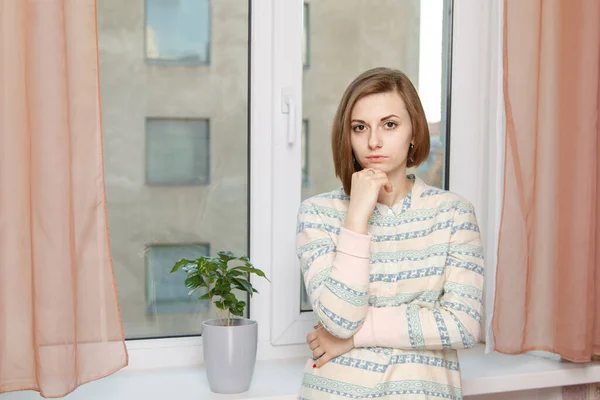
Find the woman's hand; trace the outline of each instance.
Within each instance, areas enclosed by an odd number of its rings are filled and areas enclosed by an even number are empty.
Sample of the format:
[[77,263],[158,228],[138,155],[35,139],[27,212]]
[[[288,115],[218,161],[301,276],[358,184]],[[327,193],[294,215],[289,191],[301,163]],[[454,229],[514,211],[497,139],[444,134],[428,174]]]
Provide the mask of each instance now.
[[311,331],[307,336],[307,342],[313,352],[313,358],[317,359],[313,367],[314,368],[321,367],[335,357],[345,354],[354,348],[353,338],[345,339],[341,339],[331,334],[319,324],[315,326],[315,330]]
[[388,178],[387,174],[380,170],[369,168],[353,173],[352,178],[350,200],[347,217],[345,223],[345,228],[361,234],[366,234],[368,222],[376,205],[381,189],[384,188],[388,193],[392,191],[392,186]]

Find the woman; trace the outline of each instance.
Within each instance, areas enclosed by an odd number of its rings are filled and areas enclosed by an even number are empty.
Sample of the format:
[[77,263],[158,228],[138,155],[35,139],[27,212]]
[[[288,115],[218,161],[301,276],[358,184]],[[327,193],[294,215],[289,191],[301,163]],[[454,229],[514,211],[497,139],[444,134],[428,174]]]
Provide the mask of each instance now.
[[363,73],[350,84],[343,96],[333,123],[332,143],[336,175],[344,182],[342,188],[310,198],[302,203],[298,216],[297,246],[306,288],[319,323],[306,338],[314,354],[305,368],[301,394],[303,399],[337,399],[360,398],[397,399],[462,398],[457,350],[470,347],[479,341],[483,282],[483,251],[473,206],[458,195],[429,186],[413,175],[407,175],[406,168],[417,166],[427,158],[430,144],[428,126],[418,94],[407,76],[396,70],[377,68]]

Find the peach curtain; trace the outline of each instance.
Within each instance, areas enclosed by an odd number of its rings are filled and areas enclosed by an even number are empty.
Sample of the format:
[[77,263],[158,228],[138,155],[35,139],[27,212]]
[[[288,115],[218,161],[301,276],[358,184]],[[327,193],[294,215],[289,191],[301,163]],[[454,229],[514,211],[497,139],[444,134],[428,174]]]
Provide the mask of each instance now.
[[560,354],[563,358],[576,362],[590,361],[591,356],[600,353],[600,260],[599,209],[600,203],[599,122],[600,0],[506,0],[504,30],[504,87],[507,119],[504,200],[499,242],[495,305],[492,323],[496,350],[507,354],[517,354],[533,350],[544,350]]
[[108,241],[102,148],[97,38],[96,33],[96,5],[94,0],[0,0],[0,393],[27,389],[36,390],[46,397],[62,397],[82,384],[105,376],[127,366],[127,358]]

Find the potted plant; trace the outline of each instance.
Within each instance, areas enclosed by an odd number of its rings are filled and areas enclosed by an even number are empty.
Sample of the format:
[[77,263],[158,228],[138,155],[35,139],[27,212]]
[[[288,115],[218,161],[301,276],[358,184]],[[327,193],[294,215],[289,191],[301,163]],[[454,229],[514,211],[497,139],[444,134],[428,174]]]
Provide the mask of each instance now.
[[258,291],[253,287],[248,278],[250,273],[267,279],[263,271],[254,267],[247,256],[237,257],[230,251],[218,251],[216,257],[204,256],[193,260],[181,259],[172,267],[171,274],[181,269],[188,274],[184,284],[190,290],[189,296],[202,288],[207,292],[198,297],[199,300],[209,300],[216,310],[218,319],[203,321],[202,328],[204,361],[208,380],[212,391],[218,393],[240,393],[248,390],[252,379],[256,359],[257,341],[257,322],[242,317],[247,303],[239,299],[231,292],[236,289],[251,296]]

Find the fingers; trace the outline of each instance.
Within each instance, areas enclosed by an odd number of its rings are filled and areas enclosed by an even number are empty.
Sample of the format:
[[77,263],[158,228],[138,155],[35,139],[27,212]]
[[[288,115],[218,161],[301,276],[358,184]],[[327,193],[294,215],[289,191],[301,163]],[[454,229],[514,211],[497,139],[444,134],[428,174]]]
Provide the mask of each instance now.
[[371,168],[367,169],[357,172],[364,175],[368,178],[381,182],[382,181],[386,181],[386,183],[390,183],[388,181],[388,175],[384,172],[381,170]]
[[369,168],[353,173],[353,179],[364,180],[374,182],[379,188],[383,187],[385,191],[389,193],[393,191],[393,188],[386,173],[381,170],[373,168]]
[[318,345],[320,345],[318,340],[313,340],[313,341],[309,343],[309,346],[311,350],[314,350],[320,346]]
[[383,187],[385,191],[389,193],[393,191],[393,188],[386,174],[382,176],[373,178],[373,179],[380,188]]
[[319,322],[319,323],[313,326],[314,330],[307,334],[306,339],[307,344],[309,344],[313,341],[318,338],[318,332],[322,327],[323,329],[323,325]]
[[369,177],[376,178],[387,177],[387,174],[381,170],[372,168],[368,168],[361,171],[355,173],[357,174],[362,175]]
[[318,359],[324,355],[325,353],[325,351],[320,347],[318,347],[313,350],[313,359]]
[[324,353],[318,360],[317,359],[314,365],[316,365],[316,368],[320,368],[321,367],[331,360],[333,358],[328,353]]

